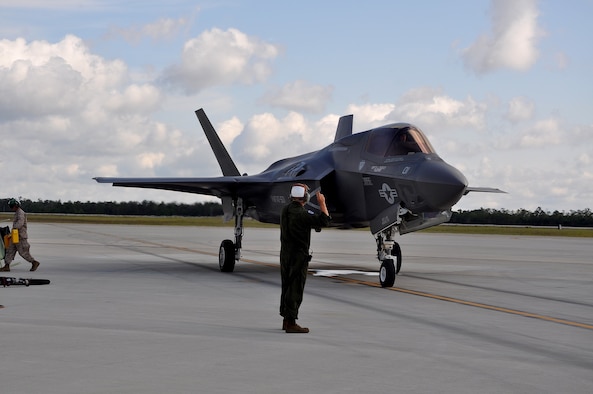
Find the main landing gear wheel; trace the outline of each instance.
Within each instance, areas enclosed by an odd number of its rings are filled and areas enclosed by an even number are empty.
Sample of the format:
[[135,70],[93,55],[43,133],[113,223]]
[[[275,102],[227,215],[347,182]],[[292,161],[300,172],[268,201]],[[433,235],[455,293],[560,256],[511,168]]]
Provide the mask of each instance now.
[[399,274],[402,264],[402,254],[400,245],[396,242],[392,250],[392,255],[397,258],[396,259],[395,274]]
[[235,265],[235,246],[232,241],[227,239],[222,242],[219,249],[219,267],[221,272],[233,272]]

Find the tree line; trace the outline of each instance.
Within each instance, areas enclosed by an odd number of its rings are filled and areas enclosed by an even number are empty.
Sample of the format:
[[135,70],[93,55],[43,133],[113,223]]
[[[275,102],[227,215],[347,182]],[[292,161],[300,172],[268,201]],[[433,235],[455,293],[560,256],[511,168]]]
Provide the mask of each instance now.
[[[141,202],[88,202],[72,201],[64,202],[60,201],[40,200],[34,201],[26,199],[21,199],[21,205],[26,212],[35,213],[75,214],[118,215],[167,216],[189,216],[202,217],[223,215],[222,204],[215,202],[199,202],[192,204],[155,202],[145,200]],[[593,227],[593,213],[590,209],[563,211],[546,211],[539,207],[534,211],[529,211],[524,209],[514,210],[483,208],[472,210],[462,210],[454,211],[450,223],[461,224],[482,224],[505,225],[586,227]],[[8,199],[0,199],[0,212],[9,212]]]
[[514,211],[502,209],[501,210],[481,208],[476,210],[466,211],[461,210],[454,212],[450,221],[451,223],[466,224],[484,224],[507,225],[544,226],[590,227],[593,227],[593,213],[590,209],[563,211],[544,211],[540,206],[534,212],[523,209]]
[[[154,202],[145,200],[141,202],[130,201],[128,202],[87,202],[73,201],[64,202],[60,201],[40,200],[34,201],[26,199],[20,199],[21,206],[26,212],[31,213],[70,214],[105,215],[127,215],[150,216],[193,216],[197,217],[214,216],[223,216],[222,204],[214,202],[194,203],[195,204]],[[7,204],[9,199],[0,199],[0,211],[5,212],[10,210]]]

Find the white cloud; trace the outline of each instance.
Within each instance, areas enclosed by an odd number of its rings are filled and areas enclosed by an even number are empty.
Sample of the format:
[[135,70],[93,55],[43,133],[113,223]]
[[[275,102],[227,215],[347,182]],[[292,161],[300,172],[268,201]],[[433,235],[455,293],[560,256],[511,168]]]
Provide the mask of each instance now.
[[122,90],[111,92],[105,99],[104,106],[109,112],[118,113],[134,113],[136,114],[152,112],[158,108],[162,99],[160,91],[154,86],[149,84],[139,85],[133,84],[122,88]]
[[243,123],[236,117],[233,117],[232,119],[225,121],[219,125],[216,129],[219,136],[221,140],[225,146],[230,146],[236,137],[240,134],[244,127]]
[[520,142],[520,147],[539,148],[554,147],[564,141],[565,131],[561,126],[559,120],[554,118],[550,118],[536,122],[535,125],[522,136]]
[[245,171],[249,173],[260,172],[274,162],[278,160],[311,152],[330,144],[333,140],[339,116],[335,115],[328,115],[315,122],[308,120],[300,113],[291,112],[281,119],[270,113],[266,113],[255,115],[246,123],[244,128],[234,140],[231,147],[233,157],[236,158],[241,171]]
[[529,69],[536,61],[538,57],[537,43],[542,34],[537,24],[538,12],[536,0],[491,0],[491,32],[481,36],[469,47],[463,51],[462,56],[467,67],[478,74],[482,74],[505,68],[522,71]]
[[509,101],[508,110],[506,116],[512,123],[515,123],[532,119],[533,115],[534,115],[535,105],[532,101],[524,97],[515,97]]
[[72,115],[84,110],[85,103],[92,101],[97,97],[97,92],[103,92],[115,89],[123,84],[127,78],[127,67],[120,61],[108,61],[90,53],[80,38],[73,36],[67,36],[60,42],[53,44],[43,41],[35,41],[28,43],[22,39],[0,41],[0,83],[3,88],[3,93],[0,97],[0,114],[4,118],[13,118],[42,116],[52,114]]
[[439,90],[430,88],[419,88],[411,90],[399,99],[395,106],[394,110],[388,115],[388,118],[395,121],[401,121],[413,123],[424,129],[440,129],[465,127],[463,128],[482,129],[485,125],[485,116],[488,106],[484,103],[476,102],[473,98],[469,97],[462,101],[448,96],[444,94]]
[[279,107],[297,111],[304,111],[316,113],[322,112],[325,108],[327,103],[331,98],[333,91],[333,86],[325,86],[315,85],[303,80],[299,80],[287,84],[280,88],[272,90],[264,95],[262,101],[267,103],[275,107]]
[[[207,161],[195,150],[200,146],[197,135],[186,136],[171,126],[150,119],[160,107],[163,96],[156,86],[149,83],[139,85],[132,82],[127,66],[122,61],[110,61],[92,53],[79,37],[69,36],[58,42],[52,43],[44,41],[0,40],[0,84],[2,91],[0,98],[0,135],[10,137],[3,140],[3,156],[0,162],[0,172],[6,173],[3,194],[28,197],[32,195],[50,199],[106,200],[111,195],[116,199],[125,199],[129,192],[104,187],[97,188],[91,178],[95,176],[125,176],[180,175],[180,169],[201,167],[198,163]],[[142,192],[135,191],[135,199],[141,198]],[[9,168],[19,168],[16,172]]]
[[348,106],[347,113],[354,115],[353,123],[364,130],[384,124],[387,120],[388,115],[394,110],[395,106],[394,104],[386,103],[381,104],[368,104],[360,105],[352,104]]
[[271,73],[270,62],[278,56],[279,52],[278,47],[247,35],[236,29],[229,29],[225,31],[217,28],[213,28],[186,42],[182,51],[180,63],[169,68],[164,75],[164,80],[172,86],[182,90],[188,94],[196,93],[206,88],[219,85],[244,84],[250,84],[264,81]]
[[165,157],[165,154],[161,152],[149,152],[147,153],[142,153],[138,155],[137,159],[139,163],[140,167],[145,168],[153,169],[158,166],[162,164]]

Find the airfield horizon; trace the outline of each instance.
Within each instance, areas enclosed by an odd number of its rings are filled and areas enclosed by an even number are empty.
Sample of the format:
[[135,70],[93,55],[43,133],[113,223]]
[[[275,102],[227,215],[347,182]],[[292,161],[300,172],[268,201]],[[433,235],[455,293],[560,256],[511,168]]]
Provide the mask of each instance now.
[[[182,226],[226,227],[234,228],[234,220],[225,223],[222,216],[204,217],[172,216],[148,216],[126,215],[97,215],[75,214],[47,214],[27,213],[28,221],[32,223],[73,223],[96,224],[145,225]],[[420,232],[433,233],[469,234],[532,236],[593,237],[593,228],[558,227],[509,225],[472,225],[445,223],[437,226],[422,230]],[[244,225],[248,228],[278,228],[275,224],[262,223],[250,218],[245,218]],[[8,222],[12,220],[13,213],[0,213],[0,222]],[[360,231],[369,231],[368,227],[356,230]]]

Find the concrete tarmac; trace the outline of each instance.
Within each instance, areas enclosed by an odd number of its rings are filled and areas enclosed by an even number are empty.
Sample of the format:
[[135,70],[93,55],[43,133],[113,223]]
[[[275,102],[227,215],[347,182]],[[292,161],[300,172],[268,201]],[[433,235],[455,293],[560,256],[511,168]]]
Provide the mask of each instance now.
[[0,276],[51,279],[51,285],[0,287],[0,350],[0,392],[9,394],[154,393],[580,393],[593,393],[593,244],[590,239],[547,237],[411,234],[396,238],[403,250],[403,267],[392,289],[378,287],[374,239],[368,231],[325,230],[312,234],[313,259],[298,323],[310,328],[310,334],[285,334],[278,313],[280,282],[278,265],[279,229],[245,229],[243,259],[230,274],[218,271],[218,247],[223,239],[233,237],[233,228],[44,224],[32,223],[28,226],[32,253],[42,264],[37,272],[29,273],[30,265],[17,255],[10,273],[2,272]]

